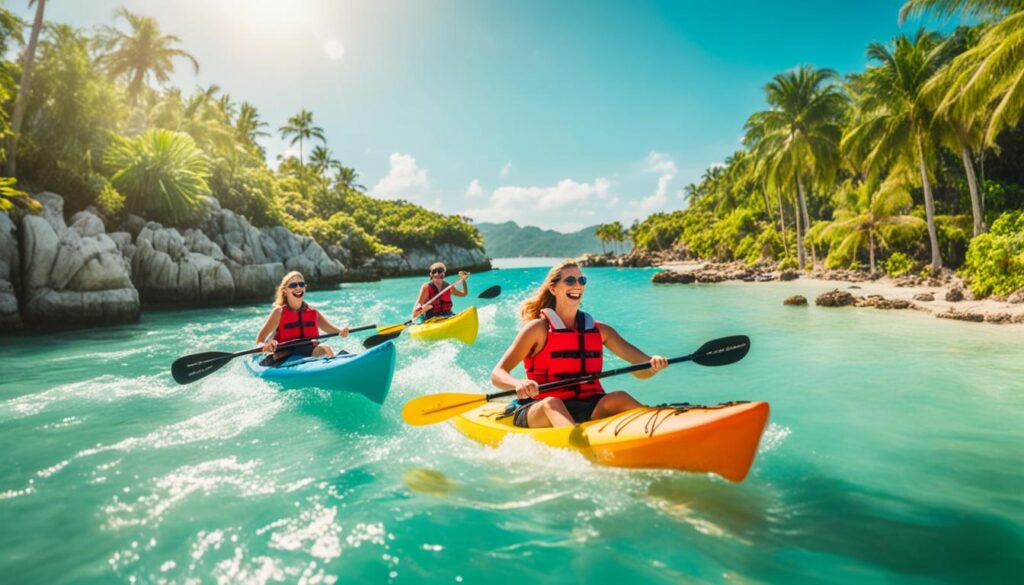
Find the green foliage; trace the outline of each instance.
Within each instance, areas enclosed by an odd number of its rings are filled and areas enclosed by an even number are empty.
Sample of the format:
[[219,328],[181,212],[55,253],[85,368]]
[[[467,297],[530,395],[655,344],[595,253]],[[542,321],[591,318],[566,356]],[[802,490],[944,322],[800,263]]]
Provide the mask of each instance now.
[[797,259],[791,256],[786,256],[779,262],[778,266],[780,270],[793,269],[798,268],[798,263]]
[[126,200],[125,196],[115,189],[111,183],[104,178],[100,177],[102,180],[102,186],[96,199],[96,204],[103,215],[109,218],[115,218],[120,217],[124,209]]
[[117,190],[125,195],[127,210],[170,225],[179,225],[190,220],[199,203],[201,196],[209,192],[207,181],[209,170],[208,162],[189,135],[161,129],[152,129],[134,139],[118,138],[105,153],[104,162],[110,173],[111,182]]
[[990,232],[976,237],[970,243],[963,272],[976,296],[983,297],[993,294],[1006,295],[1024,287],[1024,211],[1005,212],[992,224]]
[[10,212],[16,209],[26,210],[32,212],[37,212],[41,210],[41,204],[30,196],[25,192],[15,188],[16,178],[12,177],[0,177],[0,212]]
[[913,261],[901,252],[895,252],[885,261],[885,272],[891,276],[900,276],[912,271],[918,266]]
[[388,252],[401,253],[400,249],[383,244],[375,237],[369,234],[358,225],[352,217],[339,211],[326,220],[319,218],[314,218],[298,223],[296,231],[311,237],[323,246],[329,247],[333,245],[342,247],[350,253],[349,260],[358,265],[364,263],[379,253]]

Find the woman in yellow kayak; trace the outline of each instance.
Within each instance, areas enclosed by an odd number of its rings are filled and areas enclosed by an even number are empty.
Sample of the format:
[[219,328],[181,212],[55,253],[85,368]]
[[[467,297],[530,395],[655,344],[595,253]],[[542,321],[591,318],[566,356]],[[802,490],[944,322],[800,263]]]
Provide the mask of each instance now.
[[284,276],[277,289],[272,310],[267,320],[257,336],[257,346],[262,346],[264,353],[270,354],[264,361],[264,365],[277,365],[291,355],[310,357],[329,357],[334,355],[334,351],[328,346],[315,341],[308,345],[304,345],[288,350],[276,351],[277,345],[284,342],[316,337],[320,335],[321,330],[327,333],[335,333],[345,338],[349,332],[348,327],[339,328],[334,325],[323,315],[308,305],[304,299],[307,286],[302,274],[293,270]]
[[[652,368],[632,373],[639,378],[649,378],[668,365],[667,358],[660,356],[649,356],[622,338],[615,329],[579,309],[588,279],[573,260],[565,260],[551,269],[544,282],[532,297],[523,303],[520,313],[525,324],[492,373],[492,382],[497,388],[516,391],[518,399],[508,407],[516,426],[533,428],[570,426],[589,420],[610,416],[642,405],[625,391],[605,392],[599,380],[582,383],[575,386],[540,392],[539,384],[602,371],[604,346],[631,364],[649,362]],[[525,362],[527,379],[518,379],[509,373],[521,362]]]
[[[424,320],[439,317],[450,317],[454,315],[452,308],[452,294],[459,297],[465,297],[468,293],[468,285],[466,281],[469,277],[469,272],[459,271],[459,278],[451,289],[444,291],[449,285],[445,282],[446,266],[440,262],[435,262],[429,269],[429,280],[421,286],[417,300],[413,308],[412,319],[422,315]],[[446,291],[431,303],[425,303],[442,292]],[[461,291],[457,285],[462,284]]]

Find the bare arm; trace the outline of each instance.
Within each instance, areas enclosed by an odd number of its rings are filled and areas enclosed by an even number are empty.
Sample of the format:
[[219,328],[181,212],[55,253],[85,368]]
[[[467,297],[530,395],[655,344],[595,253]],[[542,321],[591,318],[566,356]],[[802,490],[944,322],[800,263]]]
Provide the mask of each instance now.
[[[272,310],[267,320],[261,329],[257,336],[256,343],[257,346],[263,345],[272,332],[276,330],[280,321],[281,315],[281,308],[275,306]],[[276,343],[272,344],[276,346]]]
[[633,372],[634,376],[641,379],[650,378],[667,365],[667,360],[661,356],[649,356],[624,339],[613,327],[598,321],[597,325],[602,335],[604,345],[621,358],[631,364],[638,364],[648,362],[653,366],[649,369]]
[[492,384],[499,389],[508,390],[515,389],[520,398],[535,396],[539,391],[538,385],[533,380],[522,380],[513,376],[510,372],[529,355],[543,345],[546,332],[546,325],[543,320],[537,319],[523,327],[492,372],[491,377]]
[[411,318],[415,319],[421,313],[429,309],[430,305],[423,306],[424,302],[429,299],[429,289],[428,284],[424,283],[421,287],[417,300],[413,307]]
[[[456,296],[461,297],[467,296],[468,292],[468,283],[469,273],[461,270],[460,275],[460,279],[452,289],[452,293]],[[461,291],[459,288],[458,284],[461,284]]]
[[343,328],[338,328],[330,322],[324,314],[318,313],[318,320],[319,328],[327,333],[336,333],[343,337],[347,337],[349,333],[349,329],[347,326]]

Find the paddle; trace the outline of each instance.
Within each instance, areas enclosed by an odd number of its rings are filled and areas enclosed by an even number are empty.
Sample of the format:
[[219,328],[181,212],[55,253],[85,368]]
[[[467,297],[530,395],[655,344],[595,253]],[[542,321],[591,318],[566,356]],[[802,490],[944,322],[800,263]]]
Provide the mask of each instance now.
[[[428,425],[438,423],[475,408],[492,399],[517,395],[515,389],[488,394],[445,393],[422,396],[411,400],[403,407],[402,416],[406,423],[412,425]],[[690,361],[706,366],[720,366],[734,363],[742,359],[750,350],[750,340],[745,334],[716,339],[706,343],[690,355],[668,359],[668,364]],[[611,376],[640,371],[651,367],[649,362],[578,377],[539,385],[541,391],[556,389]]]
[[[403,323],[378,328],[378,334],[368,337],[363,343],[364,347],[368,349],[399,336],[402,332],[414,322],[415,317]],[[491,299],[500,295],[502,288],[498,285],[494,285],[484,290],[477,297],[483,299]],[[444,289],[432,298],[427,300],[424,305],[429,304],[438,298],[448,290],[455,286],[460,281],[456,281]]]
[[[236,357],[263,352],[262,348],[258,347],[248,350],[232,353],[213,351],[198,353],[179,358],[172,363],[172,376],[178,384],[187,384],[199,380],[216,371]],[[277,351],[285,350],[310,344],[315,340],[333,337],[339,333],[330,333],[307,339],[298,340],[282,343],[277,346]],[[372,329],[377,326],[373,324],[349,329],[350,333]]]

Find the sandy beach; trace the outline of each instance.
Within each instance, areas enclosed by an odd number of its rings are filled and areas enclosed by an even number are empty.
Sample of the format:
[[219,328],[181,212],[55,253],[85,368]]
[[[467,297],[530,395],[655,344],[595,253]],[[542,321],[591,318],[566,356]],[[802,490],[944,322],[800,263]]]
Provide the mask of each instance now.
[[[801,275],[798,280],[832,287],[859,296],[879,295],[887,299],[908,301],[912,303],[912,309],[933,314],[937,316],[952,311],[962,314],[979,315],[988,323],[1024,328],[1024,303],[1013,303],[991,299],[952,301],[944,300],[953,285],[935,286],[898,286],[895,280],[887,275],[879,279],[857,282],[806,277]],[[682,273],[699,271],[708,267],[711,263],[699,261],[680,261],[659,264],[658,268]],[[915,296],[930,293],[935,298],[931,301],[915,300]],[[780,281],[775,280],[763,283],[753,283],[767,286]],[[814,303],[814,298],[808,298],[808,303]]]

